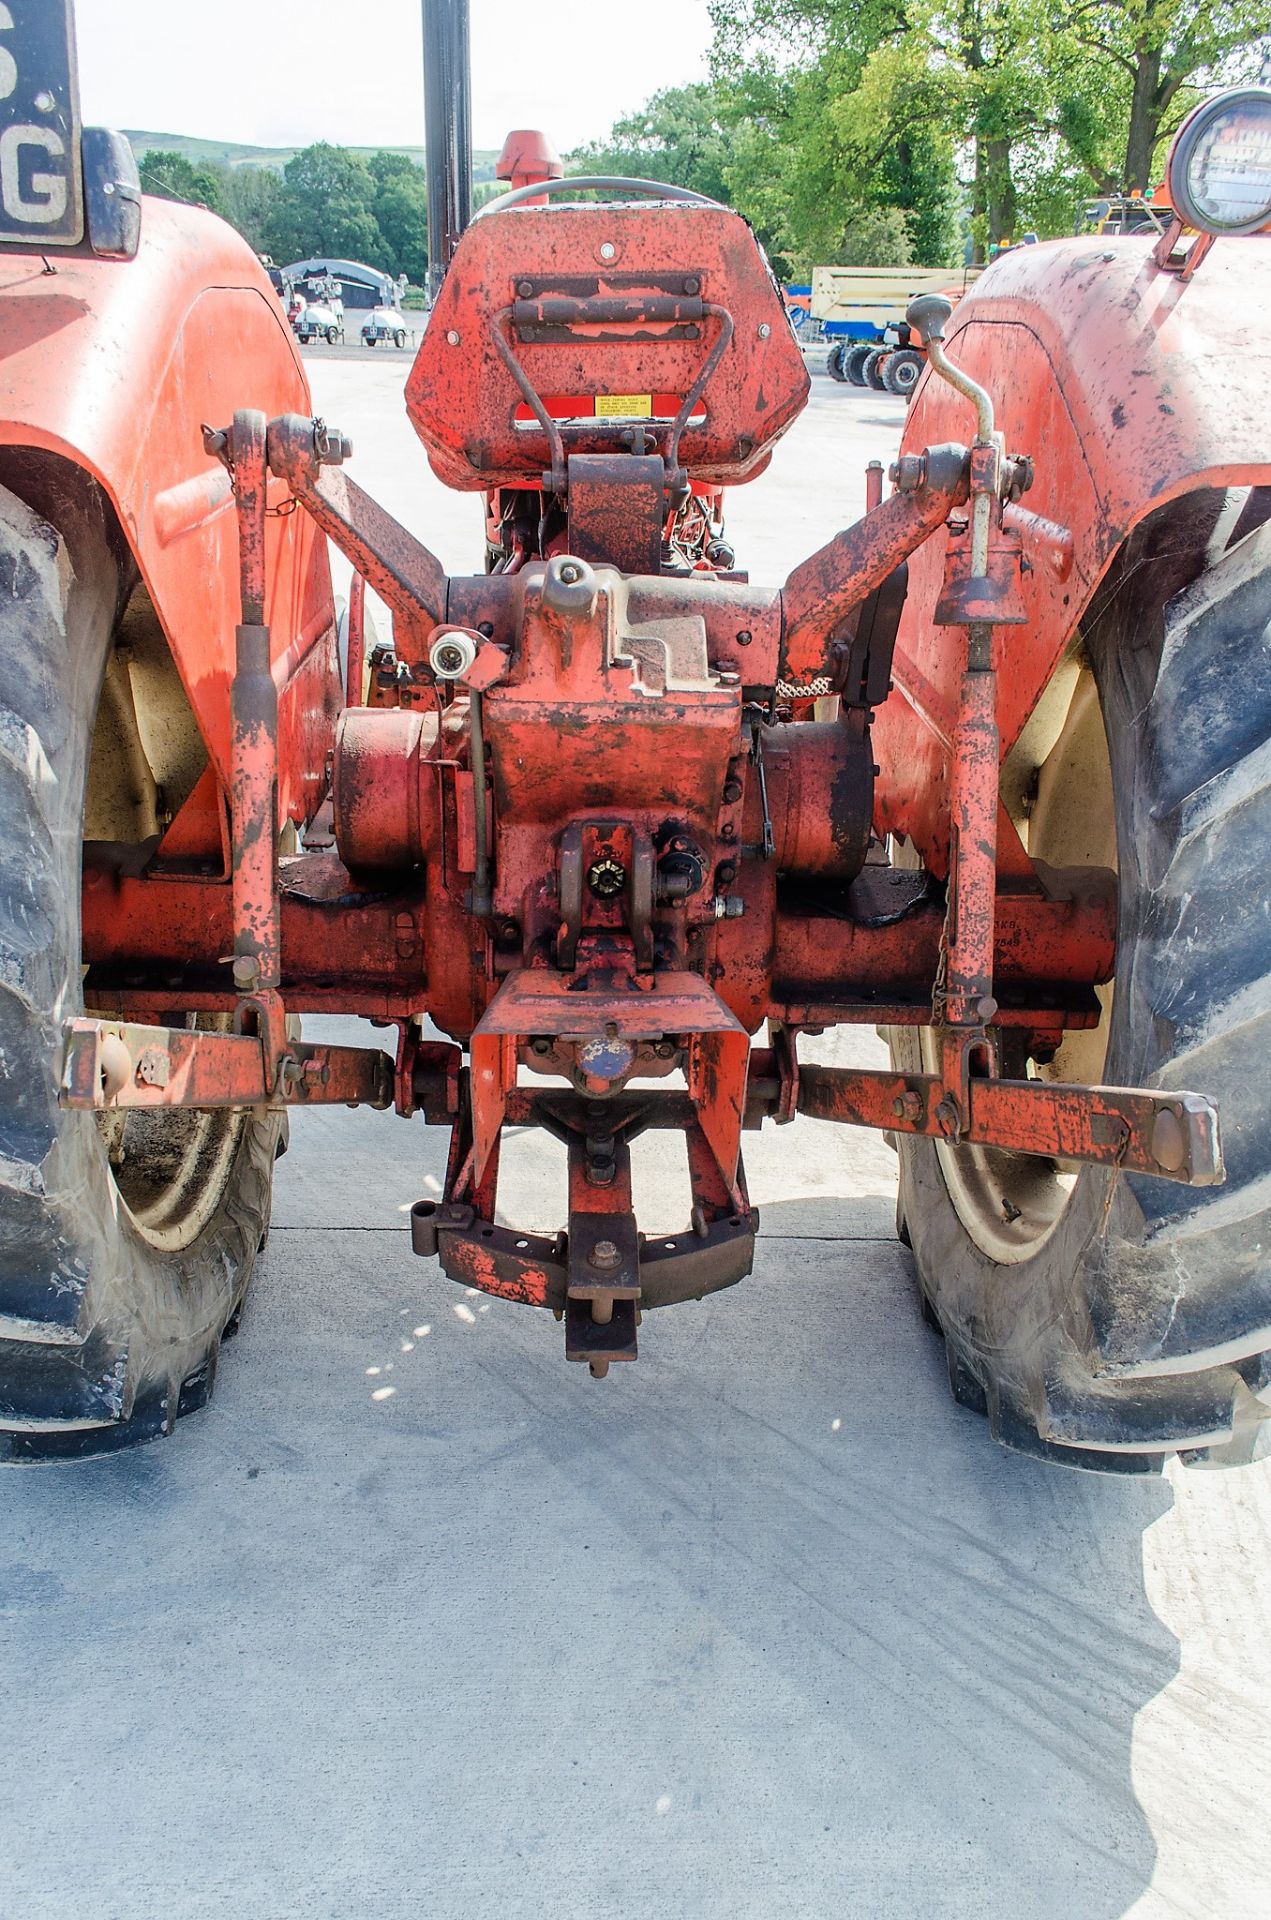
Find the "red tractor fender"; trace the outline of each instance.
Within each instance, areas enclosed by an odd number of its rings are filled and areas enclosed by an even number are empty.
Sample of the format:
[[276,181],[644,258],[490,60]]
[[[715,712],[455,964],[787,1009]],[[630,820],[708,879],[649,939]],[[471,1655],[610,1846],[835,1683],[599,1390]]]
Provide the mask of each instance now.
[[[1098,584],[1133,528],[1158,507],[1198,490],[1271,484],[1266,395],[1271,391],[1271,344],[1260,318],[1271,303],[1271,245],[1261,238],[1218,240],[1190,282],[1154,265],[1152,236],[1112,241],[1086,238],[1018,249],[997,259],[958,306],[947,341],[950,357],[990,391],[1009,454],[1033,456],[1036,480],[1021,505],[1071,531],[1071,558],[1024,545],[1029,567],[1019,584],[1028,624],[994,630],[1001,754],[1005,758],[1070,642]],[[878,710],[874,751],[884,771],[875,799],[879,829],[909,834],[931,867],[942,873],[947,862],[949,755],[964,648],[960,630],[934,624],[948,537],[943,529],[909,560],[909,592],[894,660],[895,695]],[[974,437],[973,407],[927,368],[911,405],[903,449]]]
[[[153,602],[219,781],[229,786],[230,686],[240,608],[237,525],[230,475],[203,447],[200,423],[224,428],[240,407],[309,414],[311,406],[305,373],[277,296],[248,245],[225,222],[199,209],[145,198],[140,251],[132,262],[12,255],[0,259],[0,353],[5,375],[0,406],[0,446],[44,448],[91,474],[109,500]],[[280,694],[280,818],[304,819],[314,811],[322,789],[324,756],[340,701],[331,582],[325,542],[307,514],[283,510],[268,520],[269,619],[274,677]],[[285,508],[287,488],[275,482],[271,503]]]

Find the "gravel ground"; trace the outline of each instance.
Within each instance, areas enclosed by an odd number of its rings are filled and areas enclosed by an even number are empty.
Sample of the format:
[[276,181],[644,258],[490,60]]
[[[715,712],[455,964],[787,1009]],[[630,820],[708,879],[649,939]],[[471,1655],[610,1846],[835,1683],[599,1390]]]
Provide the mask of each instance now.
[[[754,1278],[721,1297],[646,1318],[640,1363],[597,1383],[566,1363],[551,1319],[464,1293],[410,1254],[405,1210],[440,1186],[442,1141],[384,1115],[299,1114],[254,1295],[211,1406],[162,1446],[75,1467],[9,1471],[0,1482],[0,1920],[256,1920],[592,1920],[930,1920],[998,1914],[1009,1920],[1218,1920],[1271,1913],[1268,1631],[1271,1467],[1126,1482],[1053,1470],[1004,1454],[947,1394],[941,1349],[917,1315],[909,1258],[893,1239],[894,1161],[881,1140],[805,1121],[751,1139],[746,1159],[763,1226]],[[773,579],[860,508],[863,461],[894,449],[902,404],[816,379],[813,404],[759,483],[737,494],[731,527],[757,578]],[[406,355],[319,349],[309,355],[317,408],[355,438],[354,474],[460,570],[480,554],[479,504],[440,491],[400,410]],[[551,1143],[521,1137],[509,1152],[508,1215],[555,1224],[562,1171]],[[666,1140],[641,1145],[636,1178],[649,1224],[676,1224],[681,1186]],[[822,1042],[833,1058],[876,1058],[870,1034]]]

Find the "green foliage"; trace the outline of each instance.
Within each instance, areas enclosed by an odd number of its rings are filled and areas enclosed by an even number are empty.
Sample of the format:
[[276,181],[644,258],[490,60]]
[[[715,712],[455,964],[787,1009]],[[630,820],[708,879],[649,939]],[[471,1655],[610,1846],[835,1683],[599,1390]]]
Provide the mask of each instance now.
[[[292,154],[281,169],[249,162],[227,165],[210,158],[193,159],[175,147],[147,150],[139,163],[144,192],[203,206],[223,215],[245,237],[255,252],[267,252],[280,264],[317,255],[353,259],[421,284],[427,278],[427,220],[425,175],[408,153],[386,150],[364,155],[323,142]],[[477,195],[500,190],[485,182]]]
[[[1070,231],[1076,211],[1091,192],[1152,184],[1160,178],[1165,144],[1190,106],[1207,90],[1264,72],[1271,33],[1271,0],[907,0],[713,0],[715,76],[763,105],[767,153],[757,153],[754,139],[739,142],[743,170],[771,159],[770,177],[780,179],[780,219],[794,251],[828,252],[838,220],[854,230],[864,207],[898,206],[908,213],[915,250],[922,261],[940,265],[955,250],[958,211],[978,254],[1029,229],[1044,235]],[[733,163],[728,170],[740,205],[752,190]]]
[[220,170],[210,165],[196,166],[180,153],[153,150],[145,153],[138,164],[143,191],[161,198],[205,207],[214,212],[223,212],[222,177]]
[[372,211],[384,241],[391,253],[394,273],[405,272],[410,281],[426,281],[428,264],[426,183],[422,171],[405,156],[382,151],[370,157],[369,168],[374,185]]
[[269,251],[268,238],[284,188],[281,176],[275,169],[254,165],[245,165],[222,170],[220,177],[221,211],[226,219],[242,233],[256,252]]
[[1268,70],[1271,0],[1075,0],[1048,0],[1047,40],[1062,67],[1070,97],[1070,118],[1060,130],[1101,191],[1150,187],[1162,177],[1167,144],[1192,106],[1215,87],[1257,80]]
[[274,209],[270,226],[268,249],[278,261],[325,255],[360,260],[377,267],[389,267],[388,250],[373,210],[375,183],[367,161],[327,143],[317,143],[298,154],[284,167],[284,191]]
[[660,179],[725,201],[729,196],[726,174],[730,140],[725,121],[728,103],[719,91],[702,82],[656,93],[640,111],[616,121],[608,140],[581,148],[568,158],[571,173],[599,173]]

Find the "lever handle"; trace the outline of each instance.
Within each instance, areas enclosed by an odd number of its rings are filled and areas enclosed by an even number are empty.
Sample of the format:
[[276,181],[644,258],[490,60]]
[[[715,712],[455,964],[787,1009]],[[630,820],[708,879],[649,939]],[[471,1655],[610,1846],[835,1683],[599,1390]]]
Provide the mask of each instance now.
[[918,332],[925,346],[932,341],[943,341],[944,329],[953,312],[953,303],[940,293],[928,293],[917,296],[910,301],[906,310],[906,319],[911,328]]

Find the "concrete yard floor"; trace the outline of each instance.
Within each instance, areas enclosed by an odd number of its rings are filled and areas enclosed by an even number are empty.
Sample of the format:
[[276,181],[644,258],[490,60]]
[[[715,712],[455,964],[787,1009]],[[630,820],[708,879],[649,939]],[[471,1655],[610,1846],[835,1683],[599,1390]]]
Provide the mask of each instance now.
[[[8,1471],[0,1486],[0,1920],[292,1920],[890,1920],[996,1915],[1005,1920],[1215,1920],[1271,1913],[1270,1467],[1119,1481],[1052,1469],[1007,1454],[947,1395],[941,1346],[919,1320],[909,1258],[893,1237],[894,1161],[881,1139],[806,1121],[747,1140],[748,1174],[764,1222],[753,1279],[708,1302],[645,1317],[640,1363],[597,1383],[565,1360],[550,1317],[467,1294],[410,1254],[406,1210],[440,1185],[444,1142],[422,1126],[341,1110],[299,1115],[278,1174],[272,1235],[213,1403],[165,1444],[76,1466]],[[863,460],[895,448],[901,404],[816,379],[813,406],[731,518],[756,577],[772,579],[859,509]],[[479,503],[441,496],[399,411],[403,361],[313,362],[316,405],[355,438],[354,475],[465,571],[480,553]],[[554,1146],[520,1135],[509,1149],[506,1213],[554,1225],[564,1186]],[[676,1225],[681,1197],[665,1140],[637,1159],[649,1225]],[[877,1058],[872,1034],[825,1040],[830,1058]]]

